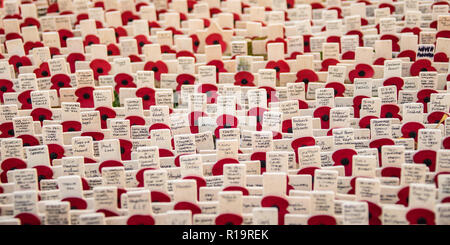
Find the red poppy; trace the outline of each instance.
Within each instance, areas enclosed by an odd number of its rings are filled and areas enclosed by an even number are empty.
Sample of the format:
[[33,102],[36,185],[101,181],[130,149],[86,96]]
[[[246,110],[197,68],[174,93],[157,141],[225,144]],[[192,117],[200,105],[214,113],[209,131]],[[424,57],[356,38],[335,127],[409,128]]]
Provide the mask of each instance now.
[[121,160],[125,161],[130,160],[131,160],[132,142],[128,140],[123,139],[119,139],[120,147],[121,156]]
[[290,68],[288,64],[283,60],[279,60],[277,61],[270,61],[266,64],[265,68],[268,69],[275,69],[276,71],[276,75],[278,80],[280,77],[280,73],[290,72]]
[[141,62],[143,61],[139,56],[135,55],[130,55],[129,54],[130,62],[134,63],[135,62]]
[[63,128],[63,132],[70,132],[77,131],[81,131],[82,126],[80,122],[78,121],[65,121],[61,123],[61,124]]
[[60,43],[61,47],[67,47],[67,39],[70,38],[74,37],[74,35],[72,31],[65,29],[60,29],[59,31],[58,29],[59,40],[60,38]]
[[128,23],[133,21],[134,20],[139,19],[141,18],[137,15],[134,15],[133,12],[128,10],[128,11],[121,12],[123,13],[121,15],[122,23],[125,27]]
[[102,129],[106,129],[107,127],[107,119],[110,118],[114,118],[116,117],[116,113],[113,109],[106,107],[99,107],[95,109],[100,112],[101,126]]
[[217,90],[218,92],[218,87],[216,86],[217,85],[204,83],[199,86],[197,92],[204,93],[207,95],[207,103],[209,104],[215,104],[218,96]]
[[239,186],[229,186],[225,188],[221,191],[241,191],[243,196],[248,196],[249,194],[249,192],[247,188]]
[[395,143],[392,139],[386,138],[382,138],[373,140],[369,143],[369,147],[372,148],[376,148],[378,151],[379,166],[382,166],[382,159],[381,155],[382,151],[382,146],[387,145],[395,145]]
[[402,88],[404,84],[404,80],[400,77],[392,77],[387,79],[383,82],[383,86],[390,86],[392,85],[396,86],[397,90],[397,94],[398,96],[398,92],[403,89]]
[[382,3],[377,7],[381,9],[382,8],[386,8],[386,7],[390,9],[390,14],[393,14],[395,11],[395,6],[391,4],[387,3]]
[[396,56],[399,58],[403,57],[407,57],[410,58],[410,61],[416,61],[416,52],[412,50],[405,50],[401,52]]
[[139,88],[136,92],[136,96],[142,98],[143,105],[143,109],[148,110],[151,106],[156,104],[155,97],[155,90],[151,88],[145,87],[141,87],[143,88]]
[[266,173],[266,152],[255,152],[251,154],[250,158],[252,161],[256,161],[256,160],[260,161],[260,165],[261,173],[262,175],[265,171]]
[[194,53],[197,53],[198,47],[200,46],[200,42],[198,36],[195,34],[193,34],[189,36],[190,38],[191,36],[192,42]]
[[216,68],[216,80],[218,83],[219,79],[219,73],[222,72],[226,72],[228,71],[224,68],[224,64],[222,60],[213,60],[209,61],[206,65],[215,66]]
[[416,101],[423,104],[424,113],[427,113],[428,110],[427,105],[430,102],[431,94],[435,93],[439,93],[435,90],[431,89],[421,89],[417,94],[417,95],[418,100]]
[[437,70],[432,66],[432,65],[431,61],[427,59],[418,59],[412,64],[410,68],[410,72],[411,76],[418,76],[420,72],[435,71]]
[[34,168],[37,170],[38,182],[39,182],[43,179],[52,179],[54,174],[51,168],[47,166],[41,165],[33,167]]
[[211,7],[213,8],[210,8],[210,15],[212,18],[212,16],[222,12],[221,9],[215,7]]
[[124,37],[128,35],[126,29],[120,26],[116,27],[113,27],[115,32],[116,42],[119,42],[120,37]]
[[354,116],[355,118],[359,118],[360,116],[360,112],[362,101],[363,99],[368,98],[369,98],[368,96],[364,96],[360,95],[361,96],[355,96],[353,100]]
[[110,210],[103,209],[100,209],[96,210],[96,212],[101,213],[102,213],[106,216],[104,217],[112,217],[119,216],[119,214],[117,214],[117,213]]
[[198,125],[198,118],[201,117],[206,117],[207,115],[206,113],[199,111],[194,111],[190,113],[189,112],[188,117],[191,133],[195,133],[194,134],[199,132]]
[[155,168],[152,168],[148,167],[146,168],[141,168],[136,174],[136,180],[137,180],[139,184],[138,183],[138,187],[144,187],[144,172],[147,171],[151,170],[155,170]]
[[397,167],[384,167],[381,171],[381,176],[384,177],[396,177],[400,179],[401,177],[401,168]]
[[342,83],[338,82],[331,82],[326,84],[325,88],[333,88],[334,92],[334,96],[337,97],[344,97],[345,87],[346,86]]
[[176,210],[190,210],[192,214],[193,215],[202,213],[201,212],[201,208],[197,205],[193,203],[189,202],[179,202],[177,203],[176,203],[173,209]]
[[326,106],[322,106],[315,109],[313,115],[316,118],[320,118],[321,124],[321,128],[324,129],[328,129],[329,127],[330,112],[331,108]]
[[434,54],[434,62],[447,62],[449,61],[449,57],[447,57],[446,53],[442,52],[438,52]]
[[399,113],[400,111],[400,107],[396,104],[385,104],[381,106],[381,110],[380,117],[383,118],[397,118],[401,120],[402,120],[402,117]]
[[299,163],[298,156],[298,148],[308,146],[314,146],[315,144],[316,143],[314,138],[312,137],[301,137],[292,141],[291,146],[293,149],[295,153],[296,158],[296,162]]
[[206,187],[207,184],[204,178],[197,176],[186,176],[182,179],[191,179],[196,181],[197,193],[197,200],[200,200],[200,188],[202,187]]
[[62,74],[57,74],[52,76],[51,79],[52,86],[49,88],[57,90],[58,95],[59,97],[59,92],[60,88],[67,88],[72,87],[71,84],[71,80],[69,76],[61,73]]
[[118,208],[122,208],[121,205],[122,194],[127,193],[127,191],[126,190],[122,188],[118,188],[117,191],[117,204]]
[[398,43],[400,39],[397,36],[389,34],[385,34],[387,35],[382,35],[380,39],[381,40],[391,40],[392,44],[392,51],[394,52],[398,52],[400,51],[400,47]]
[[97,81],[99,76],[108,75],[109,71],[111,70],[111,66],[109,62],[105,60],[101,59],[95,59],[91,61],[89,67],[93,70],[94,76],[94,77]]
[[6,93],[11,92],[15,92],[14,87],[13,89],[14,84],[9,80],[5,79],[0,79],[0,100],[3,104],[4,102],[3,94]]
[[317,215],[310,217],[307,222],[309,226],[310,225],[337,225],[337,221],[336,220],[333,216],[327,215]]
[[234,77],[235,82],[234,85],[243,86],[255,86],[254,82],[253,84],[254,78],[254,77],[252,73],[250,72],[244,71],[240,71],[236,73]]
[[46,120],[52,120],[52,116],[53,114],[51,110],[44,108],[35,108],[37,109],[33,109],[30,114],[33,118],[33,121],[40,121],[42,126],[43,121]]
[[143,117],[137,116],[129,116],[125,118],[125,120],[129,120],[130,122],[130,126],[136,126],[134,125],[144,126],[145,124],[145,119]]
[[413,156],[413,159],[414,163],[424,164],[428,167],[431,172],[434,172],[436,168],[436,158],[437,154],[436,151],[432,150],[419,150],[421,151],[417,151]]
[[139,2],[141,3],[137,3],[135,6],[137,12],[140,12],[140,9],[144,6],[148,6],[148,4],[144,2]]
[[35,146],[40,144],[38,139],[35,136],[31,135],[22,135],[15,137],[18,138],[22,139],[23,146]]
[[142,34],[140,35],[138,35],[133,38],[136,40],[139,54],[142,54],[142,49],[146,44],[150,44],[153,43],[146,38],[148,37]]
[[50,77],[51,76],[48,63],[46,62],[44,62],[40,64],[39,68],[37,68],[32,72],[35,73],[37,78],[48,77]]
[[349,78],[352,83],[353,83],[355,78],[372,78],[374,74],[374,70],[373,69],[370,65],[364,64],[360,64],[356,65],[355,69],[349,72]]
[[310,45],[310,38],[313,36],[311,35],[303,35],[304,48],[304,52],[306,53],[311,52]]
[[363,129],[364,128],[370,129],[370,121],[373,119],[378,119],[378,117],[369,115],[364,117],[359,120],[359,127]]
[[156,123],[152,125],[151,125],[149,129],[149,133],[151,133],[152,130],[165,129],[169,129],[170,131],[170,127],[168,125],[161,123]]
[[146,63],[144,67],[144,70],[149,71],[151,71],[150,70],[154,72],[155,79],[159,81],[160,79],[161,81],[161,74],[166,73],[168,73],[168,68],[166,64],[162,61],[158,61],[154,62],[150,61]]
[[25,18],[23,22],[20,24],[20,28],[30,26],[36,26],[38,30],[40,28],[40,24],[39,20],[36,19],[32,17],[28,17],[26,18]]
[[384,65],[384,63],[386,59],[382,57],[381,57],[377,59],[373,62],[373,65]]
[[436,39],[441,38],[439,37],[446,38],[450,38],[450,31],[446,30],[443,30],[436,33]]
[[221,214],[216,217],[215,222],[216,225],[241,225],[243,222],[243,217],[240,215],[229,213],[223,213],[225,214]]
[[84,199],[75,197],[69,197],[61,200],[62,202],[66,201],[70,203],[70,209],[75,210],[83,210],[87,209],[87,203]]
[[445,150],[446,149],[450,149],[450,136],[449,136],[445,138],[444,138],[442,142],[442,144]]
[[398,191],[397,196],[399,200],[395,203],[398,204],[400,204],[406,206],[404,207],[408,207],[409,203],[409,196],[410,188],[411,187],[407,186],[405,187],[404,187]]
[[292,121],[291,119],[287,119],[282,122],[282,132],[285,133],[293,133],[292,125]]
[[114,160],[106,160],[108,161],[103,161],[99,166],[99,172],[101,173],[103,168],[106,167],[123,167],[123,164],[121,162]]
[[115,90],[118,94],[120,92],[120,88],[135,88],[138,86],[132,81],[134,80],[132,76],[126,73],[118,73],[120,74],[116,74],[114,78],[116,84],[115,89]]
[[427,119],[428,123],[432,124],[433,123],[439,124],[443,119],[449,116],[449,114],[441,111],[433,111],[435,112],[431,112],[427,117]]
[[162,53],[171,53],[176,54],[176,51],[172,49],[171,48],[169,45],[162,45],[160,46],[161,52]]
[[16,218],[20,220],[21,225],[41,225],[41,220],[40,222],[39,216],[38,218],[35,214],[29,213],[21,213],[13,217]]
[[50,162],[53,163],[53,160],[56,159],[60,159],[65,156],[64,155],[65,152],[64,147],[58,144],[48,144],[48,149]]
[[13,65],[16,72],[19,72],[19,67],[24,66],[30,66],[32,65],[31,61],[28,57],[24,56],[21,57],[17,55],[14,55],[10,57],[8,63],[9,61],[9,64]]
[[262,125],[264,112],[268,111],[269,110],[264,108],[258,107],[253,107],[255,108],[251,108],[247,113],[247,116],[254,116],[256,117],[257,127],[257,131],[261,131],[262,129]]
[[334,162],[334,166],[340,166],[340,165],[344,166],[345,170],[345,176],[352,176],[352,172],[353,164],[352,166],[353,156],[358,154],[357,153],[356,151],[352,149],[341,149],[336,151],[332,154],[332,158]]
[[284,225],[284,215],[290,212],[287,209],[289,205],[289,201],[284,198],[276,196],[265,196],[261,201],[261,206],[264,207],[276,207],[278,210],[278,225]]
[[341,43],[341,37],[339,36],[329,36],[328,38],[327,36],[326,42],[329,43],[338,43],[339,45],[339,52],[342,52],[340,51]]
[[80,23],[81,20],[85,20],[89,19],[89,15],[86,13],[80,13],[82,14],[78,14],[76,17],[76,20],[75,25],[81,24]]
[[120,50],[118,46],[112,43],[107,45],[107,55],[110,56],[116,56],[120,55]]
[[29,41],[27,42],[23,45],[25,53],[26,54],[28,55],[30,50],[32,50],[34,48],[40,47],[44,47],[44,44],[41,42],[35,42]]
[[1,135],[0,133],[0,138],[7,138],[14,137],[15,133],[14,132],[13,123],[11,122],[7,122],[0,124],[0,129]]
[[[18,100],[21,104],[21,108],[19,109],[32,109],[31,92],[34,90],[28,90],[21,92],[18,96]],[[0,99],[3,98],[2,94],[0,94]],[[0,85],[2,82],[1,81],[0,79]],[[1,88],[0,86],[0,90],[1,92]]]
[[104,134],[100,132],[85,132],[81,133],[81,136],[88,136],[92,137],[93,141],[100,141],[104,139]]
[[332,58],[328,58],[330,59],[326,59],[322,61],[321,65],[322,67],[320,71],[328,71],[328,67],[331,66],[333,66],[339,63],[341,63],[337,60]]
[[414,122],[408,122],[404,124],[403,124],[401,128],[402,136],[404,138],[414,138],[414,139],[417,143],[418,131],[420,129],[426,128],[425,127],[422,123]]
[[342,59],[345,60],[354,60],[355,58],[355,52],[353,51],[348,51],[342,54]]
[[150,215],[133,215],[127,219],[127,225],[155,225],[155,221],[153,217]]
[[2,175],[3,173],[1,181],[3,183],[7,183],[7,181],[6,177],[7,177],[6,173],[11,170],[19,169],[23,169],[27,168],[27,163],[22,160],[18,158],[8,158],[1,163],[1,169],[3,170]]
[[182,50],[177,52],[176,53],[176,58],[178,59],[180,57],[190,57],[194,58],[194,62],[196,59],[195,55],[191,52],[186,50]]
[[305,85],[305,92],[307,92],[309,82],[315,82],[319,81],[319,77],[318,76],[313,70],[308,69],[305,69],[298,71],[296,75],[297,79],[295,82],[297,83],[299,82],[303,82]]
[[219,175],[223,175],[223,165],[228,164],[239,164],[239,161],[236,159],[230,158],[226,158],[218,161],[214,164],[212,170],[212,174],[215,176]]
[[287,52],[287,44],[285,39],[280,37],[275,38],[277,39],[267,41],[266,44],[266,51],[268,46],[271,43],[283,43],[284,51],[285,55]]
[[181,87],[184,85],[194,85],[195,83],[195,76],[192,76],[194,75],[183,73],[185,74],[179,74],[176,79],[176,80],[178,84],[176,88],[176,91],[181,91]]
[[364,201],[368,203],[369,219],[369,225],[382,225],[382,223],[380,219],[380,217],[382,213],[382,208],[378,205],[375,203],[368,201]]
[[[69,64],[70,66],[71,73],[75,73],[75,65],[76,61],[85,61],[85,56],[81,53],[71,53],[67,56],[66,60]],[[94,73],[95,75],[95,70]]]
[[182,35],[184,34],[183,31],[178,30],[175,28],[171,26],[172,27],[165,28],[165,31],[171,31],[172,33],[172,35]]
[[288,60],[294,60],[296,59],[298,55],[302,55],[303,53],[296,51],[292,52],[289,56],[290,57],[285,58]]
[[86,35],[83,43],[84,46],[89,46],[95,44],[100,44],[100,39],[96,35],[90,34],[91,35]]
[[277,96],[276,95],[277,92],[275,88],[264,86],[263,87],[259,87],[260,89],[264,89],[266,90],[267,102],[268,106],[271,102],[279,102],[279,100]]
[[154,202],[171,202],[170,196],[162,192],[156,191],[151,191],[151,201]]
[[91,87],[81,87],[83,88],[79,88],[75,91],[75,95],[78,97],[77,102],[79,102],[82,109],[83,108],[93,108],[94,106],[93,90],[94,92],[95,88]]
[[408,211],[406,215],[406,219],[407,219],[410,225],[435,225],[435,216],[434,212],[428,209],[420,208],[416,208]]

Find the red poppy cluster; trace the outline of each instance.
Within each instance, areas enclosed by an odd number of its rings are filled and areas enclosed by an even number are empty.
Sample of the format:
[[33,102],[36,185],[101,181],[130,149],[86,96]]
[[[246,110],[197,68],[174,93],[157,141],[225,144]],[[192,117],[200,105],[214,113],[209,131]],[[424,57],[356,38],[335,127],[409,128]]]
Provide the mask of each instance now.
[[[398,3],[357,0],[342,4],[313,2],[301,4],[293,0],[280,1],[277,7],[263,1],[242,1],[238,7],[224,0],[207,5],[197,0],[160,2],[154,6],[146,1],[139,1],[133,6],[116,6],[100,0],[74,11],[56,1],[38,13],[22,13],[24,7],[8,9],[2,19],[11,24],[0,27],[5,45],[0,56],[0,134],[2,149],[14,146],[14,150],[1,150],[0,193],[14,194],[12,184],[21,185],[21,171],[30,171],[28,188],[35,188],[40,195],[64,178],[73,180],[74,191],[61,190],[61,198],[45,196],[70,203],[70,209],[103,213],[105,221],[133,225],[155,225],[162,221],[152,211],[183,210],[190,211],[190,222],[196,223],[198,215],[207,215],[209,224],[239,225],[259,222],[251,208],[257,207],[272,214],[269,223],[280,224],[336,225],[349,223],[341,204],[351,200],[367,205],[367,225],[388,224],[385,214],[395,203],[395,222],[402,224],[450,224],[449,218],[433,205],[449,205],[450,197],[445,190],[450,179],[447,152],[450,148],[448,91],[450,52],[445,45],[450,37],[450,29],[441,23],[438,8],[450,6],[448,2],[440,1],[420,6],[420,11],[439,15],[413,23]],[[153,207],[151,211],[135,210],[128,205],[135,189],[145,189]],[[15,221],[23,225],[39,225],[44,220],[39,212],[14,212]],[[219,212],[224,204],[222,195],[234,195],[232,200],[252,203],[242,210]],[[389,29],[367,9],[384,9],[399,28]],[[114,185],[109,206],[99,205],[101,198],[96,191],[102,185]],[[434,187],[430,200],[422,201],[414,190],[416,184]],[[344,7],[358,2],[366,13],[360,18]],[[69,23],[50,23],[40,16],[68,16]],[[377,191],[371,194],[362,183],[368,179],[376,184]],[[333,28],[327,20],[345,20],[345,28]],[[315,194],[325,195],[332,190],[332,198],[321,204]],[[311,20],[299,15],[297,10],[313,10]],[[308,200],[308,209],[299,211],[299,202]],[[388,44],[388,55],[378,43],[378,39]],[[91,8],[101,9],[99,17],[90,13]],[[333,171],[338,175],[331,180],[325,175]],[[265,13],[254,17],[254,7]],[[84,31],[86,21],[92,21],[92,26]],[[310,205],[323,205],[321,211]],[[21,4],[34,4],[27,0]]]

